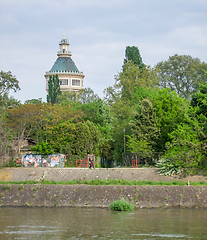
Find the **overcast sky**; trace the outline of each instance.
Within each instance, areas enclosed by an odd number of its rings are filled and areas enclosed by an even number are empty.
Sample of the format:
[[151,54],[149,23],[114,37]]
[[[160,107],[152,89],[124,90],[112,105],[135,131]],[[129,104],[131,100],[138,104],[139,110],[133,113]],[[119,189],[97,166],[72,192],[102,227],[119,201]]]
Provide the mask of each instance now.
[[0,70],[6,71],[10,71],[16,76],[20,83],[21,91],[12,95],[23,102],[28,99],[41,98],[46,101],[46,84],[44,76],[45,72],[50,70],[56,60],[59,47],[59,43],[63,36],[65,22],[65,35],[70,44],[69,49],[72,53],[72,58],[79,70],[85,74],[84,87],[90,87],[101,97],[103,97],[103,90],[109,86],[114,85],[114,76],[122,69],[126,46],[138,46],[144,63],[153,66],[157,63],[175,54],[185,54],[193,57],[197,57],[202,61],[207,62],[207,0],[0,0]]

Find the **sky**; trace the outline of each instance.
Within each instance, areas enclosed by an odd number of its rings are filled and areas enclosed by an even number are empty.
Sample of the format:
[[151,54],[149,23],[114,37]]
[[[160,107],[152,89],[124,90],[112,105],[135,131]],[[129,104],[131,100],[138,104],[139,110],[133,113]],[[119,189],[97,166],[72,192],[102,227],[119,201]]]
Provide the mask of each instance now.
[[59,43],[64,33],[70,44],[69,49],[72,53],[72,58],[79,70],[84,72],[84,87],[91,89],[102,98],[104,97],[103,90],[115,83],[114,76],[121,71],[125,55],[126,46],[138,46],[144,63],[153,67],[160,61],[164,61],[174,54],[189,55],[207,63],[207,0],[201,0],[17,0],[0,0],[0,71],[10,71],[19,81],[21,90],[16,93],[11,92],[10,95],[24,103],[25,100],[42,98],[46,102],[46,82],[44,76],[45,72],[50,70],[57,58],[57,52],[59,48]]

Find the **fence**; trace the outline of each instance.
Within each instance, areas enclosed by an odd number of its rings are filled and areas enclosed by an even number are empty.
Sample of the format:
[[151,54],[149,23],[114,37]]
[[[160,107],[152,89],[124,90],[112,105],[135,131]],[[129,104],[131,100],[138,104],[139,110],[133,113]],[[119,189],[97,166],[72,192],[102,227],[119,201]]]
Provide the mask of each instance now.
[[106,159],[102,157],[97,157],[96,160],[97,166],[103,168],[111,168],[112,166],[112,161]]
[[130,153],[123,153],[122,156],[122,166],[129,167],[137,167],[145,165],[146,167],[147,165],[149,166],[153,165],[160,159],[163,154],[164,153],[156,152],[152,153],[148,152],[144,152],[132,153],[128,152]]
[[76,162],[76,167],[87,168],[88,166],[88,160],[84,159],[83,160],[79,159],[77,159]]

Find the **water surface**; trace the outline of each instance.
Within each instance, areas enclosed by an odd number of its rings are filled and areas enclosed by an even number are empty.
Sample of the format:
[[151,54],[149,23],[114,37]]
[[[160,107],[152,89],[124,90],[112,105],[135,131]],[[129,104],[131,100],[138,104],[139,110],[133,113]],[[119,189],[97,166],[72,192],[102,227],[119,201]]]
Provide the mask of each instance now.
[[0,239],[147,239],[171,240],[198,239],[207,239],[207,210],[179,209],[173,209],[169,210],[165,209],[153,209],[137,210],[130,212],[117,212],[101,209],[80,209],[58,208],[0,208]]

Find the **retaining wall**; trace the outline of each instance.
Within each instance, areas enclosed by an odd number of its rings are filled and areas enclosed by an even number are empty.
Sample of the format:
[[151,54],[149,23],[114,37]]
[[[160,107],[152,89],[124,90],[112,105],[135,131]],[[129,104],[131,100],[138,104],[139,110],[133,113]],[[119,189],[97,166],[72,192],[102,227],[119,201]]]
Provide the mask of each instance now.
[[[207,208],[207,186],[92,186],[80,184],[76,185],[43,185],[39,184],[31,185],[16,185],[0,184],[0,206],[5,207],[91,207],[109,207],[110,203],[121,198],[123,198],[134,203],[137,208],[150,208],[154,207],[169,208],[176,207],[199,208]],[[197,175],[184,178],[180,176],[171,177],[169,176],[162,176],[158,174],[156,169],[144,168],[137,169],[123,168],[101,169],[94,169],[60,168],[49,169],[39,168],[5,168],[0,170],[0,181],[16,181],[33,180],[40,181],[43,179],[47,180],[64,181],[73,180],[110,179],[144,180],[161,181],[171,181],[175,180],[182,181],[198,182],[203,181],[207,182],[207,177]]]
[[188,176],[184,178],[181,176],[165,176],[157,174],[157,169],[153,168],[97,168],[91,170],[87,168],[5,168],[0,170],[0,181],[15,181],[34,180],[39,181],[42,179],[49,180],[62,181],[66,181],[79,179],[83,180],[100,179],[104,180],[109,179],[116,179],[137,180],[141,180],[164,181],[171,181],[175,180],[187,182],[186,181],[198,182],[203,181],[207,182],[207,176],[198,175],[192,176]]
[[83,185],[78,185],[0,185],[0,206],[3,207],[89,207],[106,208],[115,200],[122,198],[133,202],[136,208],[171,208],[175,207],[196,208],[207,208],[207,186],[95,186]]

